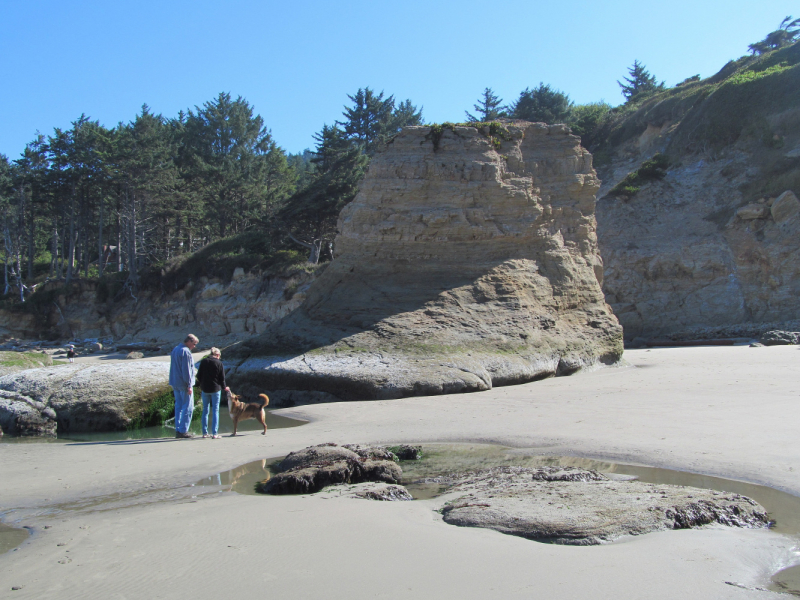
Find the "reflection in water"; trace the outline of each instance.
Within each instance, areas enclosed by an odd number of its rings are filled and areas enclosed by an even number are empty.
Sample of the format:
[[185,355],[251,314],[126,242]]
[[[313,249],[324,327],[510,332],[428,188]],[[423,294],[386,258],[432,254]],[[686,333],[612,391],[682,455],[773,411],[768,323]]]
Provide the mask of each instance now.
[[270,479],[273,473],[274,465],[282,459],[274,461],[266,459],[261,459],[203,479],[197,482],[195,486],[227,486],[232,491],[242,494],[254,494],[256,485]]
[[20,545],[29,537],[30,533],[27,529],[10,527],[6,525],[0,524],[0,554],[4,553]]

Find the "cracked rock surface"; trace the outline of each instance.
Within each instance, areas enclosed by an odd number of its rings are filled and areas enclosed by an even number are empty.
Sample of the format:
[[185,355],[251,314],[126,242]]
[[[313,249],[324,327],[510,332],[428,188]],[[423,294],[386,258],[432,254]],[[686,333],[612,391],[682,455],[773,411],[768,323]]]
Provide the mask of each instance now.
[[764,508],[751,499],[742,495],[688,487],[612,480],[597,472],[568,467],[499,467],[450,477],[450,491],[461,494],[442,508],[444,521],[452,525],[487,528],[537,541],[575,545],[595,545],[631,535],[638,535],[661,530],[694,528],[715,523],[735,527],[760,528],[769,526],[770,521]]

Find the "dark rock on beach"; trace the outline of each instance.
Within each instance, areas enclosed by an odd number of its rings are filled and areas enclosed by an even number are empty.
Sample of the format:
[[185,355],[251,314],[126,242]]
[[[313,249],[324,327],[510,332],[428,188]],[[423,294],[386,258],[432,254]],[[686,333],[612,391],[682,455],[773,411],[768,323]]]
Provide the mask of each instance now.
[[393,455],[381,447],[356,446],[352,445],[347,447],[329,443],[310,447],[289,454],[277,467],[282,471],[257,487],[259,492],[270,494],[304,494],[317,492],[328,486],[338,484],[352,484],[364,482],[381,482],[389,484],[399,484],[402,473],[401,469],[393,460]]
[[766,346],[781,345],[797,345],[800,341],[800,332],[785,331],[779,330],[773,330],[765,333],[759,340],[759,342]]
[[740,495],[687,487],[612,480],[597,472],[573,468],[549,467],[532,468],[516,467],[499,467],[452,477],[449,492],[463,493],[442,508],[444,521],[453,525],[487,528],[537,541],[574,545],[593,545],[611,541],[624,536],[637,535],[663,530],[693,528],[715,523],[735,527],[760,528],[769,526],[770,522],[764,508],[749,498]]

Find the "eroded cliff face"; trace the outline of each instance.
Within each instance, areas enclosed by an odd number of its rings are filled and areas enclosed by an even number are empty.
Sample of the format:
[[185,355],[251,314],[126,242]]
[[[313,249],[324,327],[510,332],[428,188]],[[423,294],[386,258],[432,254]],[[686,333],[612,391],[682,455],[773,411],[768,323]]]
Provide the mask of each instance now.
[[230,377],[244,394],[266,391],[275,399],[298,397],[292,391],[312,391],[328,399],[385,398],[488,389],[495,385],[519,383],[617,360],[622,353],[622,330],[601,293],[602,265],[597,248],[594,207],[599,182],[592,167],[592,159],[566,127],[519,122],[502,127],[408,127],[372,161],[356,199],[340,213],[335,259],[313,284],[300,308],[237,351],[240,362]]
[[6,332],[21,337],[59,337],[63,339],[109,338],[117,342],[137,342],[164,343],[167,351],[190,332],[199,336],[203,347],[214,345],[225,347],[236,341],[262,333],[269,325],[283,317],[299,306],[314,275],[301,270],[279,276],[245,272],[239,267],[230,281],[201,277],[183,288],[168,294],[162,290],[142,290],[115,300],[101,301],[95,282],[77,281],[72,286],[70,295],[55,296],[51,303],[43,306],[44,316],[0,310],[0,322]]
[[[800,318],[800,203],[792,180],[800,170],[800,108],[771,117],[771,125],[781,138],[781,148],[764,147],[763,142],[742,137],[738,142],[714,154],[670,154],[671,164],[664,179],[647,184],[633,197],[619,197],[606,193],[656,151],[666,151],[677,124],[667,123],[658,128],[651,126],[640,136],[619,149],[611,167],[603,172],[604,179],[597,206],[598,235],[605,268],[603,291],[624,329],[626,339],[682,334],[686,337],[714,336],[716,331],[733,333],[746,324],[779,323]],[[780,167],[780,181],[787,181],[770,194],[758,192]]]

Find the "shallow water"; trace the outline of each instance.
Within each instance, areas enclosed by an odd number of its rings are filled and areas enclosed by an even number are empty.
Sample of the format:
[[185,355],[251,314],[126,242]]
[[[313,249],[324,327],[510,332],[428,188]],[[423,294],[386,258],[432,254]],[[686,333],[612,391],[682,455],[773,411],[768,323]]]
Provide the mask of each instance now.
[[22,528],[16,528],[1,524],[0,525],[0,555],[15,548],[24,542],[30,535],[29,530]]
[[[596,470],[607,475],[632,476],[647,483],[687,486],[745,495],[761,504],[775,523],[771,529],[778,533],[800,537],[800,498],[772,488],[726,479],[667,469],[630,465],[577,457],[542,456],[539,449],[517,449],[494,445],[466,444],[423,444],[422,460],[400,462],[403,472],[403,484],[416,500],[430,499],[446,491],[446,485],[421,480],[455,473],[509,465],[528,467],[547,466],[567,466]],[[197,482],[197,486],[224,486],[238,493],[256,495],[255,485],[273,476],[282,457],[251,462]],[[771,590],[800,596],[800,564],[783,570],[775,575],[770,586]]]
[[[0,438],[0,443],[39,443],[78,442],[96,442],[155,439],[175,436],[175,429],[161,426],[131,430],[106,432],[70,433],[59,434],[57,438],[15,437],[7,435]],[[273,414],[267,410],[265,416],[268,429],[275,429],[300,426],[307,422]],[[220,407],[219,435],[230,434],[233,430],[233,424],[226,407]],[[256,420],[251,419],[239,423],[238,432],[261,431],[262,427]],[[196,435],[202,435],[202,427],[199,419],[192,423],[190,431]]]

